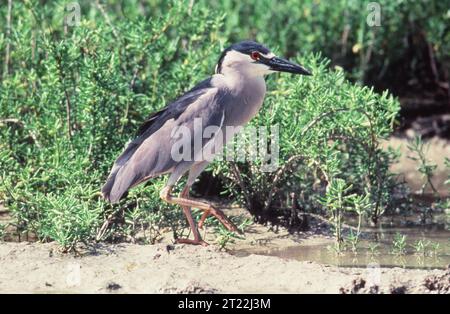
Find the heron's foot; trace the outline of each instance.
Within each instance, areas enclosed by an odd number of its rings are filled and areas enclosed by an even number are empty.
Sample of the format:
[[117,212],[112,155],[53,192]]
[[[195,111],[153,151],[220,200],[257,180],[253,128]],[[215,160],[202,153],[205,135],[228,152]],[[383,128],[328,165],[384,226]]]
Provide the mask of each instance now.
[[[171,195],[172,186],[167,186],[161,191],[160,195],[163,200],[171,204],[177,204],[182,207],[188,221],[191,229],[196,237],[198,232],[197,227],[202,228],[205,220],[209,215],[213,215],[224,225],[226,229],[232,232],[242,233],[225,215],[221,210],[217,209],[209,202],[202,200],[189,198],[188,193],[190,185],[186,185],[180,194],[178,198]],[[190,208],[197,208],[203,210],[204,212],[198,224],[195,223],[191,213]]]
[[217,218],[228,231],[237,233],[242,234],[241,230],[239,230],[235,224],[219,209],[217,209],[212,206],[209,208],[211,209],[205,210],[198,223],[198,228],[202,229],[206,218],[212,215]]
[[196,245],[200,245],[205,247],[209,245],[207,242],[201,239],[193,239],[181,238],[177,238],[179,239],[175,239],[175,243],[180,244],[187,244]]

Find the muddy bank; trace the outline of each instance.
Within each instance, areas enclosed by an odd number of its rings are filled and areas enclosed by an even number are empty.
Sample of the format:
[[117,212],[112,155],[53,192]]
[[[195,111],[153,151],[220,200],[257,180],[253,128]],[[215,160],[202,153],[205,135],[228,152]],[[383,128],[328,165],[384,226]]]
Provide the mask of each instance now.
[[[116,245],[98,245],[96,251],[86,252],[80,257],[58,253],[56,244],[24,243],[0,243],[0,292],[5,293],[156,293],[217,293],[221,292],[236,293],[310,293],[373,292],[384,293],[399,292],[412,293],[443,292],[448,291],[448,282],[449,274],[442,270],[410,270],[398,268],[387,269],[341,268],[310,262],[302,262],[267,256],[253,255],[238,257],[219,251],[213,246],[207,248],[183,245],[166,246],[168,244],[146,245],[120,244]],[[447,284],[447,288],[438,288],[442,281]],[[361,287],[361,280],[365,283]]]

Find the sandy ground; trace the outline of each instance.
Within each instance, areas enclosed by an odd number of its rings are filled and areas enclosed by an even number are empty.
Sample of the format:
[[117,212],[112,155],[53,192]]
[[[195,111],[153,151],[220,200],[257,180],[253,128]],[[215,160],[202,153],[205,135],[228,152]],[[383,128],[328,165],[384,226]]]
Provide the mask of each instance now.
[[[216,239],[209,229],[203,236],[212,245],[205,247],[173,244],[172,236],[169,232],[156,245],[142,245],[125,243],[117,244],[98,244],[89,248],[79,248],[79,254],[63,254],[56,243],[0,242],[0,293],[450,293],[450,270],[425,270],[394,268],[350,268],[331,266],[313,262],[290,260],[277,257],[251,254],[242,257],[222,251],[214,244]],[[259,224],[252,224],[246,230],[245,238],[236,240],[227,246],[228,250],[235,252],[241,250],[249,252],[256,250],[297,246],[305,248],[310,245],[333,244],[333,239],[325,234],[310,232],[291,235],[283,227],[274,232]],[[242,209],[235,208],[227,211],[228,215],[243,214]]]
[[245,257],[237,257],[226,252],[221,252],[213,245],[206,247],[164,244],[148,245],[124,244],[111,245],[101,244],[93,250],[86,251],[80,256],[59,253],[57,245],[53,243],[0,243],[0,293],[344,293],[449,293],[450,272],[442,270],[412,270],[397,268],[342,268],[310,262],[303,262],[253,254]]

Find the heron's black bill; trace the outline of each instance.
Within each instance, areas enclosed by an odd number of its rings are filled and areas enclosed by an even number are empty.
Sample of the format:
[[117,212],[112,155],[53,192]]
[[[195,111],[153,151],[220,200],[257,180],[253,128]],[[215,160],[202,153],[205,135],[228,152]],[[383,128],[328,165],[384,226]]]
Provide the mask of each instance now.
[[276,57],[267,60],[266,64],[269,65],[271,70],[281,72],[285,72],[310,76],[312,73],[308,70],[302,66],[284,59]]

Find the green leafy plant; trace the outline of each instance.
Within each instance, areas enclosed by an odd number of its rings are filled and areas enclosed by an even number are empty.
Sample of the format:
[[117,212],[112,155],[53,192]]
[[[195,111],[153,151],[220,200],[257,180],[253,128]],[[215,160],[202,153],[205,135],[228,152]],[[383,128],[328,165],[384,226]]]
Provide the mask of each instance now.
[[353,194],[350,198],[351,201],[351,205],[350,209],[354,211],[358,216],[358,222],[356,230],[350,229],[349,234],[347,237],[347,242],[349,242],[351,246],[352,251],[356,253],[360,235],[361,233],[361,227],[363,218],[370,210],[373,205],[370,202],[369,194],[363,195],[357,195]]
[[436,257],[440,254],[439,253],[441,247],[440,243],[436,242],[430,241],[431,252],[430,253],[431,255]]
[[337,249],[340,250],[341,248],[341,244],[343,241],[342,230],[343,212],[346,208],[349,197],[345,195],[352,187],[351,185],[346,185],[345,181],[341,179],[333,179],[327,188],[327,192],[322,202],[330,212],[331,216],[331,220],[333,223],[334,230],[334,234],[337,245]]
[[88,202],[73,197],[73,194],[69,193],[68,195],[63,194],[55,195],[50,193],[44,196],[39,194],[38,199],[43,214],[37,223],[36,229],[40,238],[44,240],[49,239],[57,241],[65,251],[75,249],[75,245],[80,242],[85,242],[94,238],[97,225],[99,221],[98,217],[102,210],[101,200],[97,202],[101,203],[93,211],[90,207]]
[[416,136],[410,143],[408,146],[409,150],[417,155],[417,157],[411,156],[407,157],[419,163],[417,170],[420,172],[424,180],[424,181],[420,190],[420,194],[424,194],[426,186],[428,185],[436,196],[438,193],[432,182],[433,175],[437,167],[437,165],[429,161],[426,157],[426,151],[428,147],[425,145],[420,136]]
[[378,255],[380,254],[379,250],[380,244],[375,242],[368,244],[368,254],[372,256]]
[[419,239],[421,240],[417,240],[410,246],[412,246],[414,250],[417,255],[427,256],[429,253],[429,249],[431,245],[431,242],[425,239]]
[[359,242],[359,235],[352,230],[350,230],[345,240],[350,246],[353,253],[357,253],[358,246]]
[[406,248],[407,244],[406,241],[406,236],[401,234],[397,232],[394,236],[392,244],[392,253],[396,255],[402,255],[406,254]]

